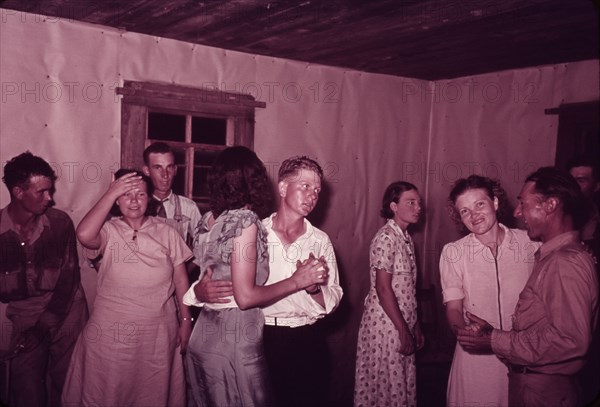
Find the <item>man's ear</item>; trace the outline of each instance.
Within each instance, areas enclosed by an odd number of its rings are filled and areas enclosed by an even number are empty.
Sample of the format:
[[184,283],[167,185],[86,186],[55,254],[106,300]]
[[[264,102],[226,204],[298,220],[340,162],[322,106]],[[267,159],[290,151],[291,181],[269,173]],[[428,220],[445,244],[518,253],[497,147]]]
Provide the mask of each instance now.
[[499,209],[499,202],[498,197],[494,196],[493,201],[494,207],[496,211]]
[[25,190],[20,186],[14,186],[11,191],[11,195],[18,199],[21,199]]
[[280,197],[285,197],[287,193],[287,191],[288,183],[285,181],[281,181],[279,182],[278,183],[278,192]]
[[542,204],[542,208],[543,208],[545,212],[549,214],[554,212],[557,210],[560,203],[559,199],[555,197],[548,197]]
[[142,172],[145,174],[143,175],[150,176],[150,174],[149,167],[146,165],[145,164],[142,168]]
[[398,206],[398,204],[397,203],[392,201],[389,206],[391,211],[395,214],[397,210]]

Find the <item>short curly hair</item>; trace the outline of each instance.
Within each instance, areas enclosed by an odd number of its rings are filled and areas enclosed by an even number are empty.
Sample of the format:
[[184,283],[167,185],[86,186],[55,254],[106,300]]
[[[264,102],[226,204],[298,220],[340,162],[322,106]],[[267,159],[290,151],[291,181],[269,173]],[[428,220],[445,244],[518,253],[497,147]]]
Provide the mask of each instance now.
[[3,180],[11,194],[14,186],[19,186],[26,190],[29,186],[29,181],[32,176],[43,176],[49,178],[53,183],[56,181],[57,177],[53,169],[43,158],[33,155],[30,151],[26,151],[8,161],[4,168],[4,173]]
[[268,216],[272,210],[273,198],[273,190],[265,166],[253,151],[243,146],[233,146],[225,149],[216,158],[207,177],[210,195],[210,209],[216,219],[223,211],[242,208],[247,206],[261,218]]
[[490,199],[498,198],[498,203],[497,218],[499,222],[507,226],[511,226],[515,223],[512,214],[512,210],[505,191],[497,180],[478,175],[471,175],[471,176],[457,180],[454,184],[451,190],[448,198],[447,209],[451,218],[457,225],[461,225],[463,232],[469,232],[462,220],[455,205],[459,196],[469,190],[476,189],[483,189]]
[[318,162],[306,156],[293,156],[283,161],[280,167],[278,174],[278,182],[291,177],[297,176],[299,171],[302,169],[312,170],[318,175],[320,180],[323,181],[324,173],[321,167]]

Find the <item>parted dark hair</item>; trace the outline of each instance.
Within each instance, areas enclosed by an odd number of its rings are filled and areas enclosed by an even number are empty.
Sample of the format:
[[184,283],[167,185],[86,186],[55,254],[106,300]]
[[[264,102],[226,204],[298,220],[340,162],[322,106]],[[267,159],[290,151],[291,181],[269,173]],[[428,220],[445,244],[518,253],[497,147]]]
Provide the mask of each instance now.
[[576,180],[567,172],[562,171],[554,167],[542,167],[527,176],[525,182],[533,182],[535,192],[541,195],[546,199],[552,197],[557,198],[561,205],[563,213],[572,217],[574,227],[579,230],[583,227],[588,220],[591,213],[590,200],[586,200]]
[[247,205],[262,219],[270,214],[273,201],[273,190],[269,180],[265,166],[253,151],[243,146],[233,146],[225,149],[216,158],[208,174],[208,183],[210,195],[210,208],[215,218],[219,216],[224,210],[240,209]]
[[306,169],[314,171],[319,177],[321,181],[323,181],[324,175],[323,171],[321,167],[318,162],[306,156],[293,156],[283,161],[280,167],[278,174],[278,182],[290,177],[293,177],[298,175],[299,170]]
[[583,154],[574,156],[567,161],[566,168],[569,172],[572,168],[579,167],[590,167],[592,170],[592,175],[595,181],[600,180],[599,168],[598,164],[598,160],[593,158],[590,155]]
[[461,178],[454,183],[449,195],[447,207],[451,219],[456,223],[463,226],[465,232],[467,230],[462,221],[455,204],[459,196],[469,190],[476,189],[480,189],[484,190],[490,199],[498,198],[498,209],[496,213],[497,220],[507,226],[513,226],[514,220],[511,207],[505,191],[497,180],[478,175],[472,175],[466,178]]
[[155,142],[151,144],[144,150],[143,155],[144,162],[147,166],[149,163],[149,155],[153,153],[165,154],[170,153],[174,155],[172,148],[167,144],[163,142]]
[[[147,194],[149,198],[148,203],[144,216],[153,216],[156,212],[158,202],[153,197],[154,187],[151,179],[142,172],[138,170],[133,169],[121,168],[115,172],[115,180],[120,178],[125,175],[130,173],[134,173],[137,175],[142,177],[142,181],[146,184],[147,190]],[[115,202],[110,210],[110,214],[114,216],[122,216],[119,206]]]
[[42,158],[34,155],[30,152],[26,151],[8,161],[4,168],[4,172],[3,181],[11,193],[14,186],[19,186],[24,189],[28,189],[31,176],[43,176],[49,178],[53,183],[56,181],[57,177],[51,166]]
[[402,194],[407,191],[412,190],[418,191],[417,187],[409,182],[402,181],[398,181],[390,184],[386,189],[383,196],[382,202],[382,206],[380,210],[380,216],[386,219],[390,219],[394,217],[394,212],[390,208],[391,202],[398,203],[400,199]]

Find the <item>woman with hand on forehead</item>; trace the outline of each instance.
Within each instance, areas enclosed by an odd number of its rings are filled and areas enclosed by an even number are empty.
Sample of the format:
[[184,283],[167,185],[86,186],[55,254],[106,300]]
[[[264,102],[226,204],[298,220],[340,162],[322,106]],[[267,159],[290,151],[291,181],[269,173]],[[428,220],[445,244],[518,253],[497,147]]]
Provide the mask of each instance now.
[[[469,324],[468,314],[472,313],[488,321],[495,328],[509,331],[512,327],[512,317],[519,296],[533,268],[533,254],[540,245],[530,240],[526,231],[506,227],[499,219],[512,224],[512,216],[504,191],[498,182],[486,177],[474,175],[455,183],[449,195],[448,209],[453,220],[470,233],[461,239],[444,246],[440,260],[441,284],[447,319],[454,333]],[[475,405],[503,407],[508,405],[508,369],[494,354],[468,354],[457,342],[451,369],[447,391],[447,406],[459,407]]]
[[[189,286],[185,265],[192,253],[174,228],[151,216],[152,181],[139,171],[120,169],[108,189],[83,219],[76,230],[78,239],[87,249],[98,250],[105,255],[98,271],[97,291],[92,314],[74,349],[62,397],[63,406],[185,406],[185,386],[181,353],[185,352],[191,332],[192,322],[188,307],[183,305],[182,299]],[[109,212],[116,216],[105,222]],[[179,321],[175,300],[179,302]]]

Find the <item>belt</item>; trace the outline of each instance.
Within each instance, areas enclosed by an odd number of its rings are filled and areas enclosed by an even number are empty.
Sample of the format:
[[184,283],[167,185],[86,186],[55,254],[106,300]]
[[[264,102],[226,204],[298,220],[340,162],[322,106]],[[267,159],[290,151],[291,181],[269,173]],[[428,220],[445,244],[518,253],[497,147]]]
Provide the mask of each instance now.
[[522,374],[546,374],[544,373],[531,370],[529,367],[522,365],[509,364],[508,367],[509,372],[513,373]]
[[298,327],[302,326],[309,325],[309,321],[305,318],[289,318],[271,317],[265,316],[265,324],[270,326],[291,327]]

